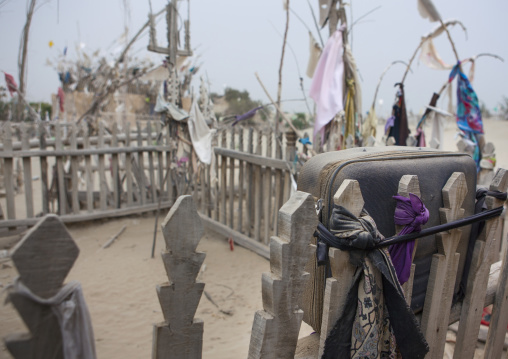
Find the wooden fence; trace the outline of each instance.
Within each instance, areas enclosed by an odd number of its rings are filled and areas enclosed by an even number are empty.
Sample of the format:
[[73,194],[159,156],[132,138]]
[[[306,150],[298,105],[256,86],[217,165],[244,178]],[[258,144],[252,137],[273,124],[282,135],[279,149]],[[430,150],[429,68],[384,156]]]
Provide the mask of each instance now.
[[[280,209],[277,220],[282,233],[270,239],[270,272],[262,275],[262,289],[263,309],[255,312],[248,355],[248,359],[295,358],[320,358],[330,329],[344,311],[345,301],[355,269],[349,261],[349,253],[335,248],[328,249],[332,276],[326,282],[323,319],[321,333],[314,333],[307,337],[298,339],[303,313],[299,306],[305,282],[309,277],[304,268],[311,254],[310,239],[318,223],[312,195],[297,191]],[[484,352],[484,358],[501,358],[508,324],[508,252],[505,246],[502,261],[493,263],[492,248],[500,218],[496,217],[487,221],[482,233],[475,243],[465,296],[462,301],[452,305],[452,297],[460,253],[456,252],[461,229],[454,229],[436,235],[439,250],[433,256],[424,308],[419,318],[420,326],[430,350],[426,358],[443,358],[448,325],[458,321],[458,331],[453,358],[474,358],[483,307],[494,304]],[[162,257],[171,282],[156,287],[165,321],[154,326],[153,358],[179,358],[198,359],[203,356],[202,347],[203,321],[193,317],[205,284],[194,281],[205,255],[195,251],[203,232],[194,203],[188,195],[180,198],[168,214],[162,226],[166,244]],[[77,248],[57,216],[47,216],[27,235],[12,253],[12,259],[21,274],[20,282],[45,299],[59,289],[77,255]],[[45,326],[35,325],[39,308],[29,300],[21,301],[17,291],[10,291],[9,296],[29,328],[32,336],[19,335],[6,338],[7,348],[16,357],[26,357],[27,347],[37,349],[36,353],[42,355],[56,348],[61,349],[60,331],[51,312]],[[465,196],[475,196],[467,191],[464,173],[455,172],[442,189],[443,200],[440,217],[443,224],[463,217],[462,204]],[[359,182],[352,180],[345,180],[334,195],[334,203],[342,206],[358,216],[364,203]],[[417,176],[406,175],[401,178],[398,193],[407,196],[410,191],[420,192]],[[505,192],[508,187],[508,171],[500,169],[496,174],[488,190]],[[504,201],[487,195],[486,202],[488,209],[504,206]],[[34,253],[48,253],[35,273],[32,258]],[[49,259],[66,255],[63,267],[51,266]],[[411,278],[405,288],[406,301],[410,302],[413,282]],[[39,339],[49,335],[52,340],[47,342]],[[197,223],[189,232],[187,223]],[[66,252],[59,249],[63,245],[67,246]],[[30,308],[33,317],[26,314]]]
[[[295,183],[291,176],[299,170],[294,155],[296,138],[276,138],[272,131],[238,128],[222,131],[215,137],[214,158],[210,166],[199,163],[189,140],[184,136],[186,128],[178,123],[162,127],[160,121],[137,121],[135,129],[127,126],[120,131],[114,123],[108,132],[101,121],[97,136],[87,136],[88,131],[85,125],[42,123],[38,125],[4,125],[2,131],[3,142],[0,147],[5,195],[0,203],[4,209],[4,220],[0,222],[0,232],[9,233],[6,229],[34,225],[38,216],[55,213],[66,223],[112,217],[156,210],[160,203],[161,208],[169,208],[178,196],[185,194],[192,195],[206,225],[266,256],[270,236],[278,234],[277,211],[288,198]],[[15,130],[21,141],[12,140]]]
[[[8,228],[33,225],[37,221],[36,217],[50,213],[57,213],[64,222],[74,222],[142,212],[156,209],[160,198],[162,208],[170,206],[177,193],[175,183],[184,171],[173,169],[173,181],[164,181],[165,169],[170,168],[176,153],[176,147],[167,127],[161,128],[160,122],[147,121],[143,125],[140,121],[132,132],[129,125],[120,133],[116,125],[112,125],[111,134],[107,134],[102,122],[99,127],[98,136],[89,137],[87,127],[71,124],[65,126],[59,123],[40,123],[36,128],[26,125],[20,125],[21,141],[13,141],[11,125],[4,125],[2,130],[3,146],[0,157],[3,161],[3,174],[5,195],[4,206],[4,220],[0,222],[0,228]],[[15,201],[16,192],[23,192],[24,201]],[[29,132],[38,132],[38,138],[29,140]],[[188,168],[187,164],[183,163],[182,168]]]

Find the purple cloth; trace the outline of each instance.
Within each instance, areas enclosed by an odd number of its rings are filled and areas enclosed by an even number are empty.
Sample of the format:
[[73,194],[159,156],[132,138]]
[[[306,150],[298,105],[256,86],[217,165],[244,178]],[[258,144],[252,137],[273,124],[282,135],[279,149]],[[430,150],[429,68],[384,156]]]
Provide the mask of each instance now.
[[263,108],[263,106],[260,106],[253,109],[252,109],[245,113],[241,115],[237,115],[235,116],[235,120],[232,125],[233,126],[234,126],[239,122],[253,117],[259,109]]
[[386,135],[390,128],[394,126],[395,117],[394,116],[390,116],[386,121],[385,128],[385,133]]
[[[398,195],[392,197],[397,200],[394,218],[395,224],[404,226],[398,235],[403,235],[414,232],[421,232],[421,227],[429,220],[429,212],[419,197],[411,193],[408,198]],[[411,266],[413,249],[414,249],[414,240],[409,242],[394,244],[389,249],[390,255],[399,280],[400,284],[404,284],[409,278]]]

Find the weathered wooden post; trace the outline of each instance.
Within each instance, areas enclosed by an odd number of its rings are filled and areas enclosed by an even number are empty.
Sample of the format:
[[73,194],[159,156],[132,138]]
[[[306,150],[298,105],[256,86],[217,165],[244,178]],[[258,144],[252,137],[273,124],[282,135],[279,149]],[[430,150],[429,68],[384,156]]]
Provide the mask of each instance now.
[[[432,358],[442,357],[445,345],[447,328],[449,324],[450,311],[460,255],[457,251],[462,231],[460,227],[436,235],[438,253],[433,255],[423,312],[421,325],[422,331],[430,347],[427,357]],[[464,174],[460,172],[454,172],[442,189],[443,203],[443,208],[440,208],[441,223],[446,223],[461,219],[464,215],[463,202],[467,193],[467,187]],[[476,344],[476,336],[473,340]]]
[[253,325],[248,357],[250,359],[294,358],[300,327],[303,317],[303,311],[297,306],[309,275],[303,271],[311,253],[309,246],[311,237],[318,223],[313,200],[311,195],[303,192],[296,192],[282,207],[279,211],[279,237],[271,237],[270,248],[270,267],[271,273],[264,273],[262,277],[262,286],[263,310],[256,312]]
[[[326,284],[323,305],[322,323],[321,328],[319,350],[319,358],[323,354],[326,339],[330,331],[342,313],[353,277],[357,267],[349,263],[349,253],[335,248],[329,248],[329,258],[332,277],[326,279]],[[339,205],[347,209],[354,215],[359,217],[364,205],[364,201],[358,181],[354,180],[344,180],[334,196],[334,204]]]
[[[462,307],[461,318],[457,335],[457,343],[454,353],[454,358],[473,358],[475,345],[478,335],[484,301],[485,293],[487,287],[490,267],[492,263],[490,259],[490,248],[496,234],[497,228],[500,222],[500,217],[486,222],[485,227],[482,233],[475,243],[468,280],[466,292]],[[508,185],[508,171],[499,168],[489,188],[492,191],[496,191],[506,192]],[[489,210],[503,205],[503,201],[491,196],[486,196],[486,203]],[[496,318],[493,324],[493,328],[498,328],[500,323],[497,320],[506,320],[506,318]],[[497,315],[497,310],[492,316]]]
[[[29,334],[14,334],[5,338],[6,347],[15,358],[56,358],[73,357],[88,358],[95,357],[95,346],[87,308],[82,297],[79,283],[71,282],[62,287],[62,283],[72,267],[79,253],[79,249],[64,225],[56,215],[47,215],[36,226],[31,229],[12,251],[11,257],[19,275],[7,298],[14,306],[19,313],[30,332]],[[82,323],[80,332],[76,332],[76,316],[82,316]],[[91,356],[85,356],[84,351]],[[65,340],[62,333],[66,333]]]
[[190,194],[178,198],[162,224],[162,230],[166,245],[166,249],[162,254],[162,258],[170,283],[157,285],[157,292],[165,321],[154,325],[153,334],[152,358],[157,359],[169,358],[188,359],[202,358],[203,321],[194,317],[197,308],[204,288],[204,283],[197,283],[196,279],[206,254],[195,250],[203,234],[203,226],[195,205]]

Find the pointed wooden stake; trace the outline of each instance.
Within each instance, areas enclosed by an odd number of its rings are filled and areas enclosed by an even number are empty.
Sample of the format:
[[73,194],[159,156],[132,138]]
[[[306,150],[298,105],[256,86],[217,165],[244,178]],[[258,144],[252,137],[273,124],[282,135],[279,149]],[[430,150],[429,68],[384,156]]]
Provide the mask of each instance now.
[[154,325],[153,332],[153,340],[152,357],[156,359],[196,359],[202,357],[203,322],[194,316],[204,289],[204,283],[196,283],[196,278],[206,255],[195,251],[203,234],[203,226],[191,195],[179,197],[169,212],[162,225],[162,230],[166,244],[166,250],[161,254],[169,280],[168,284],[158,285],[156,289],[165,321]]

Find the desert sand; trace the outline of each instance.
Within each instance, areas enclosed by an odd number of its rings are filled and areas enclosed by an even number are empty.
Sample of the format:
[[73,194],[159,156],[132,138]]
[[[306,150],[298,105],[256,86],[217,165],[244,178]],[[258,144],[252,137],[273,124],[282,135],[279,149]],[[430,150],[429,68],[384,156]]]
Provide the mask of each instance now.
[[[80,280],[92,319],[98,358],[147,358],[151,356],[152,334],[152,324],[164,321],[155,290],[156,285],[168,281],[159,252],[166,246],[159,228],[155,258],[151,259],[151,250],[155,217],[150,214],[117,219],[69,226],[69,230],[80,249],[80,255],[66,280]],[[262,309],[261,292],[261,274],[269,270],[269,261],[237,245],[231,252],[227,239],[207,230],[197,250],[208,253],[198,279],[206,284],[205,291],[219,308],[215,306],[203,295],[195,316],[204,321],[203,357],[210,359],[247,358],[252,323],[256,310]],[[3,305],[6,295],[4,289],[18,275],[10,260],[2,259],[0,266],[0,338],[10,333],[28,331],[10,304]],[[497,167],[508,168],[508,121],[486,120],[485,124],[487,141],[493,142],[496,147]],[[455,127],[452,121],[446,128],[445,150],[455,150]],[[124,232],[107,250],[100,247],[124,226],[128,226]],[[0,358],[11,358],[2,343],[0,350]],[[309,334],[312,330],[307,325],[302,324],[301,336]],[[382,125],[377,133],[380,140],[382,133]],[[161,214],[160,225],[165,214]]]

